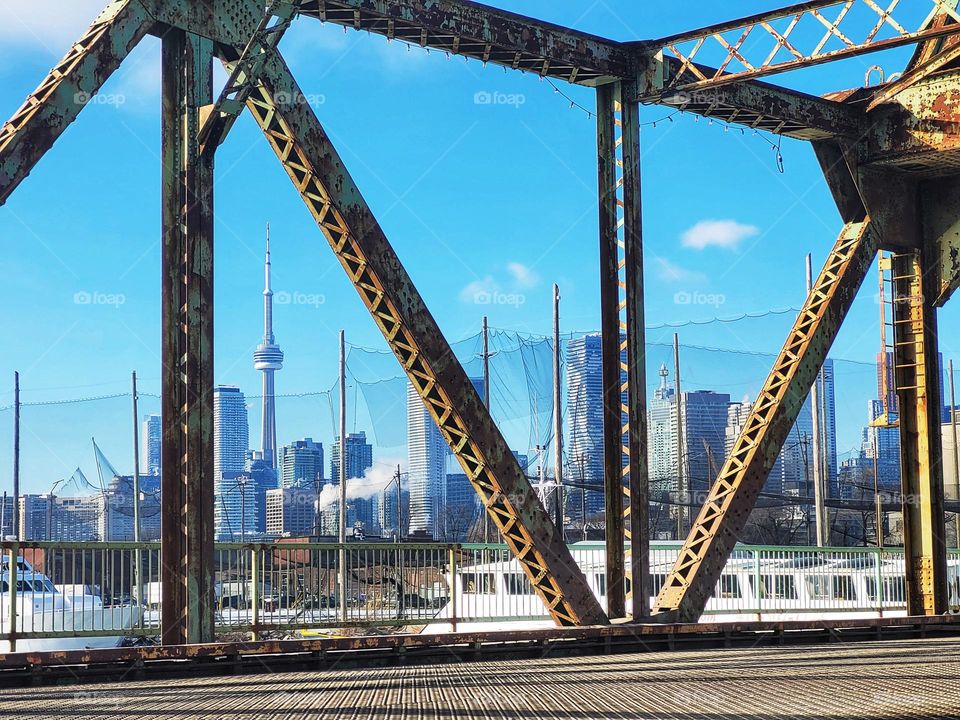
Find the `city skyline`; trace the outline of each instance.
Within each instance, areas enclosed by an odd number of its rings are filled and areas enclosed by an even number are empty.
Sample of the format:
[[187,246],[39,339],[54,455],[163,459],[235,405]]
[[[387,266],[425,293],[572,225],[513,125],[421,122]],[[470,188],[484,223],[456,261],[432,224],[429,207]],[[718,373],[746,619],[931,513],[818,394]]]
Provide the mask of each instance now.
[[[564,330],[598,327],[595,124],[534,77],[506,74],[416,51],[401,71],[380,39],[327,27],[315,29],[328,44],[305,53],[307,30],[295,24],[286,38],[289,62],[305,87],[322,88],[328,102],[318,109],[344,151],[372,142],[384,166],[350,168],[372,207],[391,209],[384,226],[446,336],[455,341],[472,335],[485,314],[493,326],[523,333],[549,334],[552,281],[562,286]],[[125,99],[123,106],[93,103],[11,199],[0,219],[0,230],[11,239],[11,282],[0,294],[16,344],[0,361],[0,407],[12,404],[12,370],[22,371],[25,402],[125,393],[130,371],[137,368],[144,394],[160,392],[160,257],[155,174],[159,44],[149,37],[102,91]],[[652,328],[797,307],[804,294],[806,251],[818,267],[841,226],[815,157],[806,144],[783,138],[784,176],[764,141],[678,115],[672,123],[649,124],[663,117],[661,109],[644,107],[644,172],[672,179],[681,167],[737,167],[739,182],[718,184],[711,173],[696,174],[689,189],[703,201],[694,208],[678,201],[669,181],[646,186],[647,319]],[[283,390],[293,394],[328,389],[336,378],[335,331],[343,325],[355,345],[387,350],[382,338],[291,188],[263,182],[263,203],[250,203],[249,179],[275,170],[276,160],[253,125],[240,122],[220,151],[220,167],[229,169],[217,197],[215,382],[243,386],[251,399],[263,376],[249,361],[258,339],[250,334],[252,318],[262,312],[263,229],[269,220],[277,251],[271,259],[275,310],[282,310]],[[129,458],[128,403],[91,405],[100,418],[90,430],[48,452],[47,429],[68,431],[77,421],[49,422],[51,411],[25,413],[23,478],[37,491],[74,471],[90,435],[96,435],[113,457]],[[11,115],[52,64],[84,30],[98,8],[77,2],[60,24],[29,16],[16,57],[0,69],[0,101]],[[776,354],[792,316],[681,328],[682,340],[697,345]],[[848,315],[854,328],[840,334],[833,355],[861,362],[871,360],[879,346],[876,305],[866,291]],[[524,4],[505,3],[524,12],[542,8],[553,20],[597,30],[617,20],[603,4],[584,9],[536,0]],[[404,133],[451,151],[438,162],[379,136],[377,123],[386,97],[393,103]],[[683,245],[687,232],[712,218],[759,231],[729,247]],[[619,8],[624,23],[667,32],[684,25],[681,8]],[[306,434],[326,441],[333,436],[308,423],[313,408],[278,399],[290,407],[276,429],[281,442]],[[865,395],[858,393],[838,411],[839,448],[847,454],[858,447]],[[854,64],[811,73],[802,89],[814,93],[863,82],[863,68]],[[456,190],[464,166],[502,188],[489,196],[465,199]],[[504,234],[461,220],[465,206],[514,220]],[[940,312],[945,357],[960,357],[953,333],[960,310],[950,305]],[[532,217],[524,194],[544,184],[556,185],[547,212]],[[477,90],[524,96],[523,107],[475,106]],[[57,177],[75,189],[52,213],[44,182]],[[744,355],[744,379],[760,384],[772,361],[752,365]],[[503,176],[502,165],[524,152],[538,159]],[[382,94],[345,102],[355,87],[382,86]],[[0,432],[0,467],[10,468],[10,440]],[[590,108],[593,91],[571,87],[574,99]],[[800,201],[785,193],[785,181],[810,190]],[[651,343],[668,341],[671,329],[656,329],[647,334]],[[249,409],[254,431],[262,425],[258,401]],[[116,148],[110,164],[97,157],[102,147]],[[332,65],[346,52],[360,62]],[[568,156],[552,154],[555,147],[576,148]],[[10,411],[0,412],[0,427],[9,427]],[[717,20],[725,15],[719,7],[704,9]],[[451,115],[452,123],[421,119]],[[513,305],[492,301],[516,295]],[[762,268],[784,268],[776,278]],[[474,282],[477,292],[460,296]]]

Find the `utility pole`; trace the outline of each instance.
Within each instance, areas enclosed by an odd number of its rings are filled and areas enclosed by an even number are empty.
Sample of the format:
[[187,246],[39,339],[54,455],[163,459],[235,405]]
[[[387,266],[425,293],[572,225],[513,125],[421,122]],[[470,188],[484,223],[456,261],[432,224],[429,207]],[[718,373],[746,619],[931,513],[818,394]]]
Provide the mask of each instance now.
[[134,597],[138,605],[142,607],[141,596],[141,562],[139,545],[141,539],[140,504],[140,463],[138,413],[138,395],[136,371],[132,371],[132,401],[133,423],[133,486],[132,490],[133,496],[133,540],[138,545],[134,551]]
[[14,429],[13,454],[13,533],[17,540],[21,539],[20,533],[19,510],[20,486],[20,413],[21,409],[20,394],[20,379],[19,372],[15,372],[14,403]]
[[345,332],[341,329],[339,337],[339,386],[340,394],[339,439],[339,533],[340,555],[339,561],[340,605],[340,615],[343,622],[347,622],[347,612],[346,533],[347,492],[346,487],[347,474],[346,469],[346,362],[345,343]]
[[[821,443],[820,405],[819,400],[820,390],[818,386],[822,372],[822,368],[811,388],[810,398],[812,421],[813,472],[816,538],[817,546],[822,547],[826,545],[824,501],[823,492],[823,471]],[[808,254],[806,260],[806,284],[808,296],[812,290],[813,283],[812,256]]]
[[397,505],[396,509],[397,529],[397,538],[398,544],[402,539],[402,507],[401,503],[402,499],[401,482],[401,466],[398,464],[395,478],[397,485]]
[[[951,426],[954,449],[954,455],[955,471],[954,475],[955,485],[955,500],[960,502],[960,444],[958,444],[958,432],[955,391],[954,372],[953,360],[951,359],[948,365],[950,397],[950,412]],[[955,513],[955,530],[957,547],[960,548],[960,512]]]
[[560,335],[560,318],[559,314],[560,298],[559,285],[553,284],[553,339],[554,343],[553,362],[553,400],[555,489],[554,493],[555,511],[555,524],[562,537],[564,532],[563,514],[563,472],[562,468],[563,446],[563,428],[561,412],[561,358]]
[[132,371],[132,378],[133,433],[133,453],[134,457],[133,486],[133,536],[134,542],[139,543],[141,539],[140,504],[140,459],[138,425],[138,396],[136,371]]
[[678,539],[682,539],[688,530],[688,515],[690,511],[689,490],[684,474],[684,440],[682,410],[682,397],[679,348],[679,335],[674,332],[673,340],[675,383],[675,404],[677,436],[677,460],[678,488],[681,499],[680,505],[677,513]]
[[[489,357],[490,359],[488,336],[488,317],[483,315],[482,322],[482,355],[484,390],[483,401],[488,413],[490,409],[490,380]],[[490,544],[490,520],[489,515],[484,508],[484,544]]]

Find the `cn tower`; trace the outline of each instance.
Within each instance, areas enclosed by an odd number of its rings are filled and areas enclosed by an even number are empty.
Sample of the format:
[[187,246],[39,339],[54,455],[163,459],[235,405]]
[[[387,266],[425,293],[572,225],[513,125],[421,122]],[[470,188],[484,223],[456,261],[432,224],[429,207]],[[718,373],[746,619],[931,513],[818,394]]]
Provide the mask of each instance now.
[[261,448],[264,460],[268,462],[272,468],[276,468],[276,431],[275,386],[274,372],[282,368],[283,353],[275,341],[272,322],[273,293],[271,286],[270,229],[268,223],[266,234],[264,305],[264,333],[263,340],[254,353],[254,367],[263,373],[262,392],[262,413]]

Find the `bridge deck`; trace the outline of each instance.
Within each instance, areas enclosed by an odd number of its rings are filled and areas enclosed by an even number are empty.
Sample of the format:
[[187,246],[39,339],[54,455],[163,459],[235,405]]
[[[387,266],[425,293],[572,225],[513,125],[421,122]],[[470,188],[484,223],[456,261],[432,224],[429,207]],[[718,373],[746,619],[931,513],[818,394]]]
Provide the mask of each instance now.
[[496,662],[459,662],[362,669],[301,672],[5,690],[0,717],[94,719],[201,718],[205,720],[245,718],[513,718],[735,718],[960,718],[960,639],[926,639],[800,647],[676,652],[531,659]]

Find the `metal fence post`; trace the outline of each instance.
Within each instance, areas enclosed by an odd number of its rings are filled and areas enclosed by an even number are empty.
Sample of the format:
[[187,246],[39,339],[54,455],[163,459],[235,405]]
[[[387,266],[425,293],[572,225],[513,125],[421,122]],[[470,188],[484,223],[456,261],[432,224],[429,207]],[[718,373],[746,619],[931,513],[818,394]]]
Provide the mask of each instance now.
[[884,550],[878,547],[875,551],[875,572],[874,574],[876,586],[876,601],[880,616],[883,617],[883,588],[882,567]]
[[458,622],[457,615],[456,569],[457,545],[451,545],[449,548],[450,587],[451,619],[452,632],[457,632],[457,626]]
[[16,598],[17,600],[17,575],[18,568],[17,561],[19,549],[19,545],[17,541],[13,541],[9,550],[9,570],[8,574],[9,582],[8,594],[9,600],[8,616],[9,620],[9,630],[8,637],[10,645],[10,652],[16,652],[17,633],[16,629],[17,619]]
[[762,596],[761,573],[761,550],[754,550],[754,584],[756,605],[758,620],[759,622],[762,610],[761,600]]
[[254,545],[250,549],[251,557],[250,561],[251,575],[251,596],[252,610],[251,623],[252,627],[251,634],[251,639],[256,642],[259,638],[259,621],[260,599],[260,546]]
[[339,615],[341,623],[345,625],[348,621],[348,600],[347,595],[348,577],[347,564],[348,560],[347,545],[345,540],[340,542],[339,553],[339,571],[340,597]]

